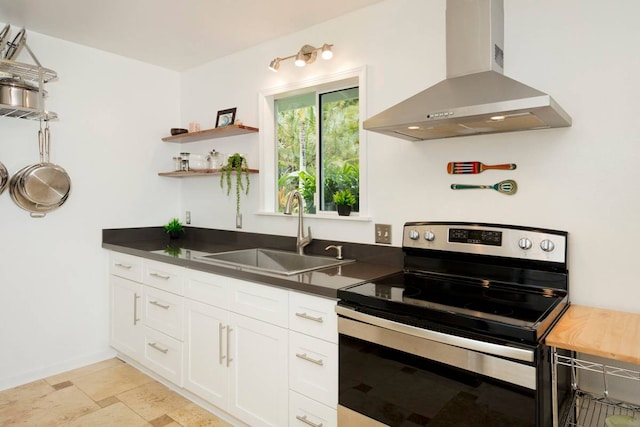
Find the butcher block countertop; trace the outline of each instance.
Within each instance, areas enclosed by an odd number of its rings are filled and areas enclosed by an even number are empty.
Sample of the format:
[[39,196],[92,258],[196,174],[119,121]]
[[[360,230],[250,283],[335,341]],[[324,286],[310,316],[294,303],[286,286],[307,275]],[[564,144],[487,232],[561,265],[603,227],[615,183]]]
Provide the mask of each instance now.
[[552,346],[616,360],[628,362],[640,365],[640,313],[633,313],[603,309],[577,305],[571,305],[567,311],[546,338],[546,344]]

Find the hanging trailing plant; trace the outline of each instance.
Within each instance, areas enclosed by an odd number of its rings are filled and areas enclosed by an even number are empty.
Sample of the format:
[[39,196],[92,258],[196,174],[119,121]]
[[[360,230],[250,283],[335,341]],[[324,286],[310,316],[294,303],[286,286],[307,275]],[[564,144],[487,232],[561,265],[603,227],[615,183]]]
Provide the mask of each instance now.
[[232,186],[232,175],[235,170],[236,177],[235,181],[236,199],[236,213],[240,214],[240,197],[241,191],[244,191],[245,195],[248,195],[250,185],[249,174],[249,170],[246,158],[238,153],[236,153],[228,157],[226,165],[221,168],[221,172],[220,187],[224,189],[225,180],[227,187],[227,195],[230,194]]

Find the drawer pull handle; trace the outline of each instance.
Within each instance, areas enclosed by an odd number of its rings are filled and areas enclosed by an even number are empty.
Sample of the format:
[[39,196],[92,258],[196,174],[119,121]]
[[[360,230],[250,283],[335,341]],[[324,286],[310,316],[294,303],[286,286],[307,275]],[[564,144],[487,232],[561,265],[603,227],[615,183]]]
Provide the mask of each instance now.
[[308,315],[306,312],[302,313],[295,312],[295,316],[314,321],[319,323],[323,323],[323,318],[321,317],[316,317]]
[[155,342],[150,342],[152,343],[148,343],[148,347],[149,346],[165,354],[167,353],[169,349],[167,347],[166,349],[164,348],[159,347]]
[[137,309],[137,300],[141,297],[136,293],[134,293],[133,304],[133,325],[136,326],[137,322],[141,320],[138,318]]
[[157,306],[164,309],[168,309],[172,306],[168,305],[165,305],[160,303],[156,301],[149,301],[150,304]]
[[159,278],[166,280],[170,279],[171,276],[164,275],[153,272],[152,272],[148,275]]
[[323,361],[324,360],[320,359],[317,360],[310,357],[305,353],[300,354],[296,353],[296,357],[310,362],[316,364],[320,366],[323,366]]
[[126,264],[119,263],[115,263],[115,266],[129,270],[130,269],[134,266]]
[[230,362],[234,360],[230,357],[230,333],[232,332],[232,328],[229,326],[227,326],[226,341],[227,356],[226,357],[226,366],[228,367],[230,366]]
[[226,356],[223,355],[223,332],[226,327],[221,323],[219,323],[219,364],[222,365],[224,360]]
[[308,420],[306,415],[302,416],[296,415],[296,419],[310,426],[315,427],[322,427],[323,425],[323,423],[316,424]]

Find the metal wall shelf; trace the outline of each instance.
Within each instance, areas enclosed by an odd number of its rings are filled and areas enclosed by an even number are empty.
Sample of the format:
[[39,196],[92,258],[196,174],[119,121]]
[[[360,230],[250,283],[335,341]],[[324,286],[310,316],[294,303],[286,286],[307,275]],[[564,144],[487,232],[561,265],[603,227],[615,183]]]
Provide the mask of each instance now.
[[45,110],[44,103],[45,93],[43,85],[48,82],[57,78],[57,74],[55,71],[42,67],[37,59],[26,43],[24,46],[34,61],[38,65],[33,65],[4,59],[0,59],[0,77],[17,77],[24,81],[37,85],[38,89],[38,100],[39,108],[18,107],[5,104],[0,104],[0,117],[8,117],[35,120],[44,120],[46,121],[58,118],[57,114],[53,112]]
[[[572,385],[574,392],[573,402],[571,406],[573,409],[564,424],[565,427],[601,427],[605,425],[606,418],[612,415],[625,415],[640,419],[640,406],[608,398],[608,377],[617,377],[638,382],[640,389],[640,371],[627,369],[609,365],[579,359],[554,353],[555,363],[559,366],[571,367]],[[583,391],[578,387],[577,375],[580,370],[598,373],[602,375],[603,383],[602,394]]]

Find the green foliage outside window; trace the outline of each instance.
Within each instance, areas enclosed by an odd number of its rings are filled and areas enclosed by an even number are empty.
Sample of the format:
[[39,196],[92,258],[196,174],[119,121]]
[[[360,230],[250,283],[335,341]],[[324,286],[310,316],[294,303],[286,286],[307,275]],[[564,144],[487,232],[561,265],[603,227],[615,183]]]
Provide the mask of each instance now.
[[[283,211],[287,195],[291,191],[295,189],[300,191],[305,201],[305,213],[316,213],[318,207],[314,204],[317,198],[321,211],[336,211],[333,195],[339,190],[348,190],[357,198],[353,211],[358,211],[359,201],[359,106],[358,87],[320,94],[318,98],[322,117],[317,118],[316,107],[316,93],[312,92],[276,101],[278,181],[278,210]],[[317,127],[318,119],[321,122],[319,132]],[[318,147],[317,134],[320,138],[320,146]],[[321,193],[316,197],[318,189]],[[321,183],[317,182],[319,176]]]

